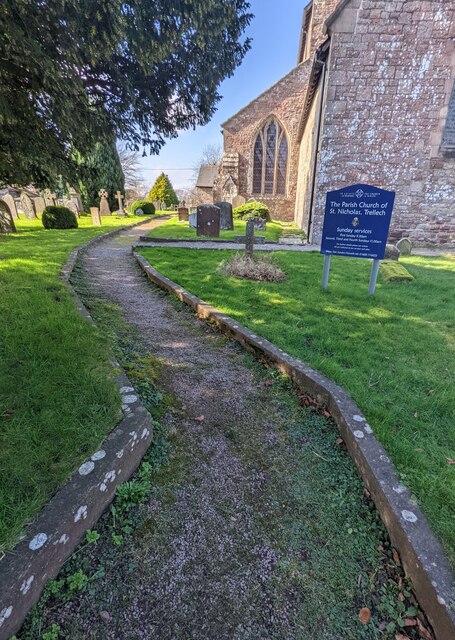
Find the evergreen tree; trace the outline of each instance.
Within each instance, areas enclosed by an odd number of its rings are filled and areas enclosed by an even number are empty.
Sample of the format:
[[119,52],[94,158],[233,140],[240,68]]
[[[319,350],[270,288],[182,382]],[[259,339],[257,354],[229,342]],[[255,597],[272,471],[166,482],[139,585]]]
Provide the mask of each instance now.
[[106,189],[109,194],[109,203],[112,211],[118,209],[118,202],[115,194],[117,190],[124,191],[125,180],[115,142],[112,140],[109,144],[97,143],[92,152],[84,158],[79,154],[77,154],[78,164],[78,186],[86,211],[91,206],[98,206],[100,199],[98,194],[101,189]]
[[167,138],[175,137],[177,131],[207,124],[219,100],[218,87],[225,78],[231,76],[251,45],[242,35],[251,19],[248,0],[130,0],[126,2],[95,2],[91,0],[43,0],[37,3],[26,0],[3,0],[1,8],[0,71],[0,183],[48,185],[61,173],[64,181],[74,183],[77,167],[72,150],[76,147],[85,157],[92,152],[94,143],[109,141],[111,136],[126,141],[135,150],[146,149],[156,154]]
[[167,208],[172,205],[177,205],[179,201],[177,196],[171,183],[168,176],[164,172],[159,175],[149,193],[148,199],[154,201],[158,201],[165,204]]

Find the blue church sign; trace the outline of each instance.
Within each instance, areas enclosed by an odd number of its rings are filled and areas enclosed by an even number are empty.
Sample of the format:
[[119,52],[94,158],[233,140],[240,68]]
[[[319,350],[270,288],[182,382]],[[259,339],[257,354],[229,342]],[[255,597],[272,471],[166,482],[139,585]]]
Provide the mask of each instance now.
[[358,184],[327,193],[322,238],[321,253],[327,255],[337,255],[381,260],[384,256],[395,196],[395,192],[381,189],[373,186],[362,184]]

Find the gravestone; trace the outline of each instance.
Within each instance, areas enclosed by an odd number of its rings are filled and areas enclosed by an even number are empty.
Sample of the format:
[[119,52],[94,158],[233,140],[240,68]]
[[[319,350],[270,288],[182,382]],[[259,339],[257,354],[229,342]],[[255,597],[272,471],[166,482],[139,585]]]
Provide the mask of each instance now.
[[35,208],[34,207],[33,202],[29,196],[24,192],[22,192],[20,198],[20,203],[24,214],[28,219],[32,219],[36,218]]
[[409,238],[402,238],[396,243],[396,247],[400,250],[400,255],[410,255],[412,250],[412,243]]
[[245,250],[245,255],[250,258],[254,257],[253,256],[254,242],[254,223],[252,220],[248,220],[246,224]]
[[8,205],[4,200],[0,200],[0,233],[3,234],[16,233],[16,229],[14,223],[13,217],[10,209]]
[[255,216],[251,218],[251,219],[254,224],[254,227],[255,231],[265,231],[266,229],[266,220],[262,218],[259,216]]
[[192,228],[196,229],[197,225],[197,213],[196,211],[192,211],[189,215],[189,226]]
[[394,260],[398,261],[398,260],[400,256],[400,250],[395,246],[391,244],[386,244],[384,256],[384,259]]
[[39,214],[41,215],[44,211],[46,205],[45,204],[44,198],[40,197],[38,197],[34,199],[35,210],[37,215]]
[[108,191],[104,189],[101,189],[98,194],[100,198],[100,208],[99,206],[101,216],[109,216],[112,214],[111,213],[108,200]]
[[9,194],[4,194],[1,198],[7,205],[11,213],[13,219],[17,219],[18,217],[17,209],[16,207],[16,203],[13,197]]
[[235,208],[241,206],[246,203],[246,199],[242,196],[240,195],[236,195],[232,200],[232,207]]
[[92,222],[93,225],[97,226],[101,226],[101,220],[100,213],[98,207],[90,207],[90,211]]
[[63,206],[64,206],[74,213],[77,219],[79,217],[79,213],[76,204],[70,199],[66,198],[61,202],[63,202]]
[[232,214],[233,209],[232,204],[228,202],[218,202],[214,205],[220,208],[220,229],[225,230],[234,230],[233,217],[233,212]]
[[46,207],[47,206],[54,206],[55,204],[56,195],[49,189],[45,189],[43,194]]
[[189,219],[189,212],[188,208],[182,206],[178,208],[178,217],[179,221],[188,221]]
[[80,195],[74,188],[70,188],[69,193],[70,198],[75,204],[79,213],[83,212],[83,206],[82,201]]
[[117,214],[119,216],[125,216],[125,213],[123,207],[123,196],[121,192],[117,190],[116,195],[119,207]]
[[197,207],[197,223],[196,232],[197,236],[219,237],[220,233],[220,208],[213,205],[201,205]]

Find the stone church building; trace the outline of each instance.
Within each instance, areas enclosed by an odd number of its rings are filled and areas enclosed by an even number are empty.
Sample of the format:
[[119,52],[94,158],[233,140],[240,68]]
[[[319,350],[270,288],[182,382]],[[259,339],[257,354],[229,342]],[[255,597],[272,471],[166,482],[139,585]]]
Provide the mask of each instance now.
[[406,236],[418,244],[455,244],[455,4],[453,0],[313,0],[304,10],[296,67],[223,124],[224,155],[214,186],[215,197],[231,200],[237,195],[266,202],[274,218],[296,222],[314,243],[320,241],[326,192],[356,183],[366,183],[397,192],[390,233],[391,241]]

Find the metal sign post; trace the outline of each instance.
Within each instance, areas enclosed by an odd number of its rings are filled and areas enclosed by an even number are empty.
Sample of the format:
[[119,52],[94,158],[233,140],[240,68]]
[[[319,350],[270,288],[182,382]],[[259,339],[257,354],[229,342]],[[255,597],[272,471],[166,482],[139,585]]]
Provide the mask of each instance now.
[[369,288],[369,295],[374,295],[380,263],[384,256],[395,196],[395,192],[384,190],[367,184],[357,184],[327,193],[321,248],[321,253],[325,255],[322,283],[323,290],[327,290],[330,265],[330,256],[335,255],[373,259]]

